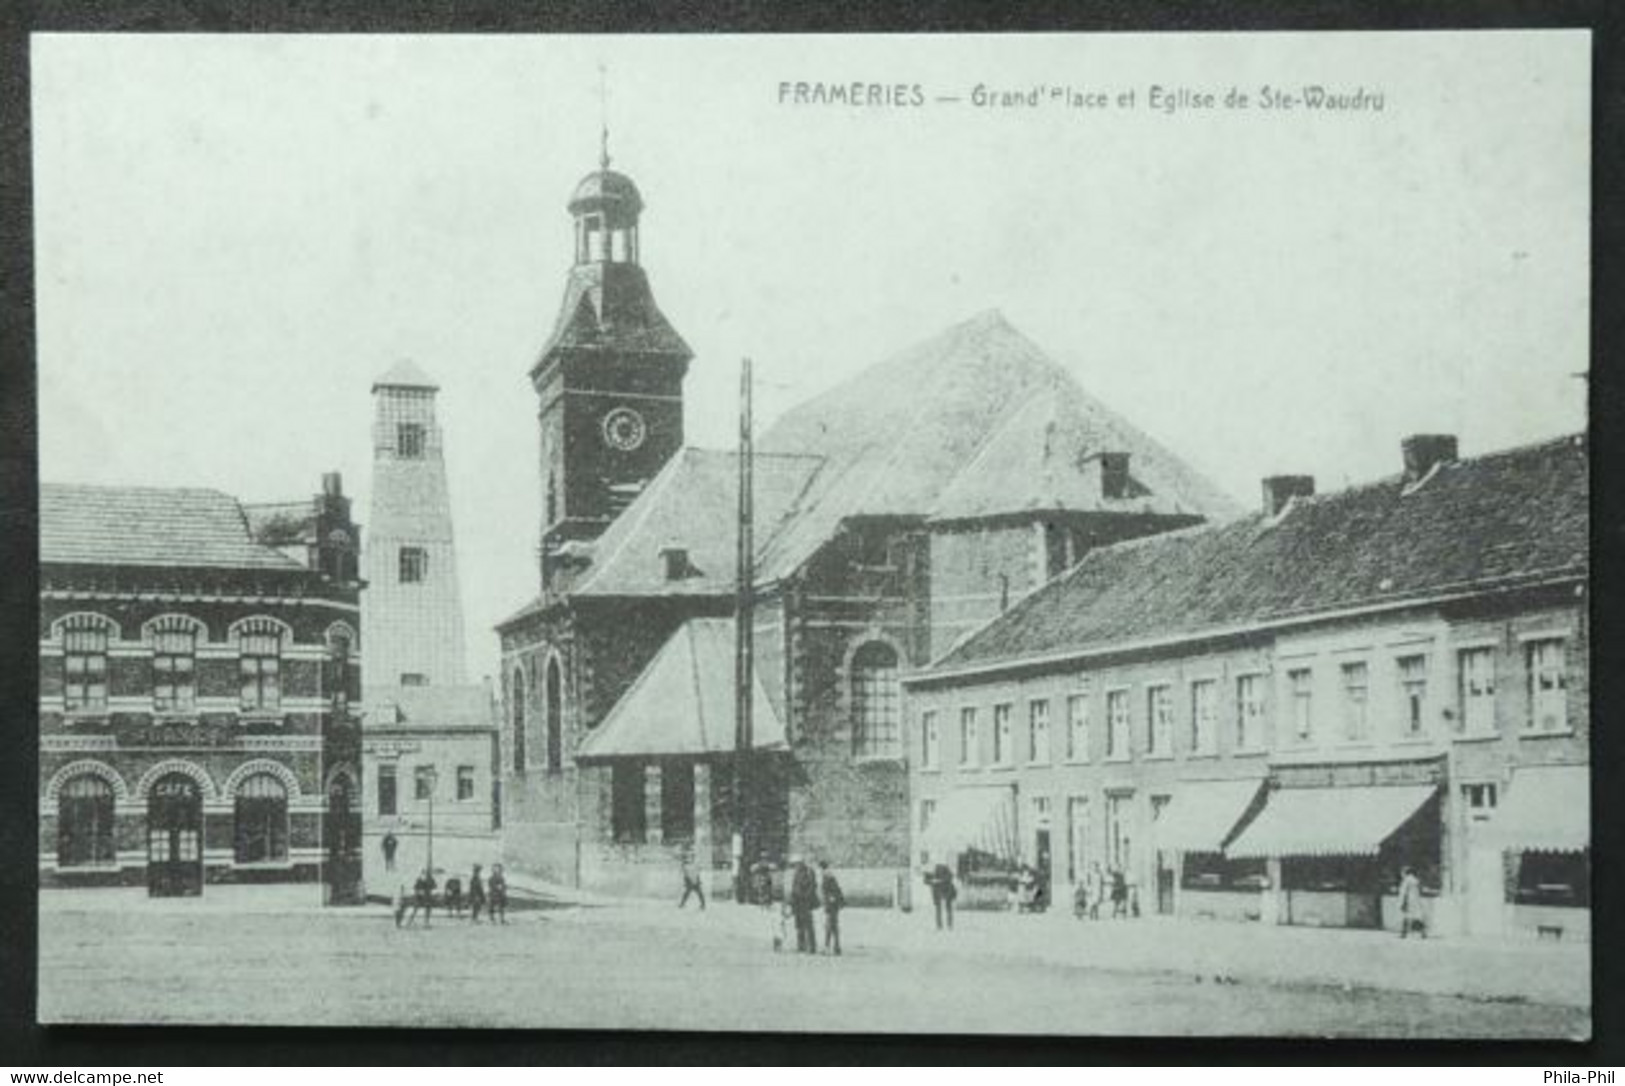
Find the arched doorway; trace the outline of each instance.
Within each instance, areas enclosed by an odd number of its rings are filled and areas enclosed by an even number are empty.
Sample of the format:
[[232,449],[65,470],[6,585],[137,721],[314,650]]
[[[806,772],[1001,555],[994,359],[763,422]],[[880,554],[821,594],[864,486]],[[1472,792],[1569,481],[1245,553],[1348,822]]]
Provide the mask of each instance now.
[[202,796],[198,782],[184,773],[169,773],[153,783],[148,795],[148,888],[150,896],[195,896],[202,892]]
[[561,703],[562,683],[559,663],[556,657],[548,663],[545,682],[546,740],[547,768],[549,772],[559,772],[562,765],[562,707]]

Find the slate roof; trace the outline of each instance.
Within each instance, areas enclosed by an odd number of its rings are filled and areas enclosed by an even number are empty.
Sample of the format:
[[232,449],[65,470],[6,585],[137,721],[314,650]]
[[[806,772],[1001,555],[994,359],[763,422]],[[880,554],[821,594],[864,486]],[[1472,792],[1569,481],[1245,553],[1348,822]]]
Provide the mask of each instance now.
[[486,688],[478,684],[456,684],[452,685],[402,686],[368,686],[364,691],[367,729],[387,728],[391,729],[494,728],[490,695]]
[[970,636],[925,673],[923,677],[1213,633],[1361,607],[1587,575],[1589,550],[1588,467],[1585,436],[1575,436],[1444,464],[1410,489],[1400,477],[1292,502],[1280,517],[1255,516],[1215,527],[1202,527],[1118,544],[1093,551],[1076,567]]
[[602,351],[679,355],[686,360],[692,357],[692,351],[658,308],[642,267],[626,262],[596,262],[574,266],[568,274],[564,298],[553,330],[531,371],[533,376],[554,353],[565,350],[589,352]]
[[43,484],[40,489],[40,558],[42,563],[121,565],[157,567],[203,567],[266,570],[303,569],[302,564],[253,539],[243,507],[231,495],[209,489]]
[[[610,758],[731,753],[735,748],[734,676],[735,624],[731,618],[696,618],[678,628],[599,725],[583,741],[576,756],[579,762],[601,761]],[[753,694],[752,725],[753,750],[785,748],[784,726],[766,695],[758,671]]]

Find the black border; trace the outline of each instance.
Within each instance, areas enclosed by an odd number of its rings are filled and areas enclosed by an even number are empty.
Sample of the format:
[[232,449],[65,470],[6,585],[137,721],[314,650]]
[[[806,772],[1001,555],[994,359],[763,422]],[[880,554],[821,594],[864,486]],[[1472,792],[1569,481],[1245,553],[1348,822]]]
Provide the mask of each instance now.
[[[0,757],[0,862],[17,877],[0,879],[0,1064],[46,1067],[330,1064],[343,1065],[771,1063],[1016,1065],[1040,1063],[1201,1064],[1520,1064],[1568,1068],[1625,1063],[1622,1005],[1619,859],[1625,858],[1619,811],[1603,812],[1610,770],[1625,764],[1612,708],[1620,706],[1625,644],[1610,640],[1607,619],[1620,601],[1614,525],[1625,525],[1606,467],[1621,460],[1622,370],[1614,363],[1624,320],[1625,139],[1621,108],[1625,103],[1625,5],[1604,0],[1412,0],[1405,4],[1330,0],[1221,0],[977,3],[973,0],[889,0],[841,6],[809,0],[782,3],[547,0],[53,0],[0,5],[0,495],[0,706],[5,707],[6,750]],[[37,507],[28,40],[29,32],[665,33],[1391,30],[1587,27],[1593,29],[1592,447],[1594,572],[1592,597],[1594,1038],[1589,1044],[1416,1041],[859,1036],[535,1031],[233,1028],[39,1027],[33,1024],[37,905],[34,884],[37,807],[36,679]]]

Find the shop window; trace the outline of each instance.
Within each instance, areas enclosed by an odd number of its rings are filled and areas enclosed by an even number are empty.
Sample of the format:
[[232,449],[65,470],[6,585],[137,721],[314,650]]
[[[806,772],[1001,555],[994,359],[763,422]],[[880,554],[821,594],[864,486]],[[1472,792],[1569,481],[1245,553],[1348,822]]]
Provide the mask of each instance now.
[[404,459],[418,459],[424,457],[425,445],[425,427],[420,423],[404,422],[397,425],[397,455]]
[[898,658],[894,649],[884,642],[870,641],[861,646],[853,656],[851,666],[851,690],[854,754],[858,757],[898,757],[902,754],[899,730]]
[[93,774],[82,774],[69,779],[60,789],[58,803],[58,838],[57,861],[59,868],[110,864],[116,862],[116,847],[114,833],[115,796],[112,786],[105,780]]
[[246,778],[238,788],[235,801],[235,859],[238,864],[273,863],[286,861],[288,857],[288,799],[286,790],[280,780],[268,773],[258,773]]
[[1213,754],[1216,750],[1218,727],[1218,685],[1216,679],[1195,680],[1191,684],[1191,751],[1198,754]]
[[1067,697],[1067,723],[1066,756],[1069,761],[1086,761],[1089,756],[1089,726],[1090,708],[1088,693],[1076,693]]
[[1586,907],[1590,906],[1589,889],[1589,852],[1523,852],[1519,861],[1515,900],[1517,904],[1532,905]]
[[1050,703],[1046,698],[1029,702],[1028,725],[1028,745],[1027,758],[1030,763],[1048,764],[1051,760],[1049,725],[1049,715]]
[[995,705],[993,713],[993,764],[998,765],[1007,765],[1012,763],[1014,755],[1011,718],[1012,706],[1007,703]]
[[939,739],[938,716],[936,710],[923,710],[920,717],[921,761],[921,769],[933,770],[938,768],[939,756]]
[[1287,674],[1292,706],[1292,715],[1294,734],[1299,741],[1307,743],[1313,736],[1313,671],[1308,668],[1296,668],[1289,670]]
[[1350,741],[1362,741],[1370,737],[1368,696],[1369,692],[1369,673],[1367,664],[1362,661],[1342,664],[1341,673],[1343,702],[1344,738]]
[[1132,807],[1134,796],[1130,793],[1113,793],[1106,796],[1105,814],[1107,835],[1107,869],[1122,871],[1131,878],[1133,873],[1134,847],[1132,824]]
[[246,712],[276,712],[280,707],[280,665],[281,635],[278,630],[268,627],[258,627],[239,634],[240,706]]
[[195,681],[196,631],[191,625],[161,628],[153,632],[153,645],[154,707],[156,711],[174,713],[191,711],[195,706]]
[[663,841],[668,843],[692,841],[695,833],[695,787],[694,766],[689,763],[667,763],[662,766],[661,779],[661,825]]
[[63,631],[65,677],[64,704],[68,713],[106,712],[108,696],[107,671],[109,632],[104,620],[90,617],[67,626]]
[[1267,884],[1266,861],[1262,859],[1231,859],[1218,852],[1187,852],[1183,854],[1181,885],[1185,890],[1230,891],[1255,891],[1263,889]]
[[468,801],[473,799],[475,794],[475,771],[473,766],[464,765],[457,767],[456,776],[456,800],[461,801]]
[[1089,800],[1087,796],[1070,796],[1067,801],[1068,819],[1068,880],[1074,882],[1081,881],[1085,876],[1092,852],[1089,831],[1090,827]]
[[1526,723],[1526,729],[1535,732],[1559,732],[1568,730],[1566,689],[1567,677],[1565,643],[1560,637],[1530,641],[1525,646],[1525,657],[1528,680],[1529,717]]
[[398,579],[401,584],[420,583],[427,579],[428,555],[424,548],[413,546],[402,546],[398,553]]
[[1424,735],[1426,724],[1427,685],[1427,657],[1419,654],[1400,657],[1396,662],[1399,683],[1400,705],[1399,723],[1402,738],[1414,738]]
[[1107,733],[1106,738],[1106,759],[1111,760],[1122,760],[1130,758],[1130,718],[1129,691],[1125,689],[1107,691],[1106,698]]
[[397,767],[393,764],[382,764],[378,766],[377,787],[377,807],[379,816],[395,816],[398,810],[397,791],[398,784]]
[[1490,646],[1462,650],[1459,654],[1459,691],[1461,728],[1469,734],[1492,734],[1495,730],[1495,652]]
[[612,768],[612,831],[615,842],[625,844],[642,844],[646,838],[646,816],[644,790],[644,766],[639,763],[616,763]]
[[1173,708],[1171,687],[1166,684],[1159,684],[1147,688],[1147,757],[1164,757],[1172,755]]
[[959,716],[959,765],[965,768],[974,768],[979,765],[980,755],[978,717],[978,710],[974,707],[962,707]]

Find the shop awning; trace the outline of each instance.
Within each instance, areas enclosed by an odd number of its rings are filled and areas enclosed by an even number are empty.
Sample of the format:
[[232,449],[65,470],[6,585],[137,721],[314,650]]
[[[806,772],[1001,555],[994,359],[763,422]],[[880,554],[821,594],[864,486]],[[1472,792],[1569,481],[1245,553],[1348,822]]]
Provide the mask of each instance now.
[[1514,770],[1506,798],[1495,815],[1492,834],[1509,849],[1528,851],[1569,852],[1587,849],[1590,843],[1589,822],[1589,766],[1578,765],[1520,767]]
[[1019,855],[1019,844],[1016,832],[1014,790],[1011,786],[987,786],[955,789],[939,799],[924,832],[919,836],[918,848],[929,853],[934,861],[941,861],[950,855],[973,849],[1004,859],[1016,859]]
[[[583,742],[575,758],[580,763],[604,762],[613,759],[730,754],[736,750],[734,688],[734,623],[731,618],[690,619],[671,636],[598,727]],[[754,684],[752,708],[753,748],[759,750],[785,749],[785,729],[763,687],[759,670]]]
[[1225,851],[1226,856],[1243,859],[1312,856],[1376,856],[1385,840],[1410,819],[1438,791],[1434,785],[1397,785],[1274,789],[1262,811]]
[[1166,809],[1154,826],[1154,845],[1158,850],[1192,852],[1218,852],[1235,831],[1238,823],[1256,798],[1263,782],[1259,778],[1245,780],[1193,782],[1181,784],[1174,793]]

